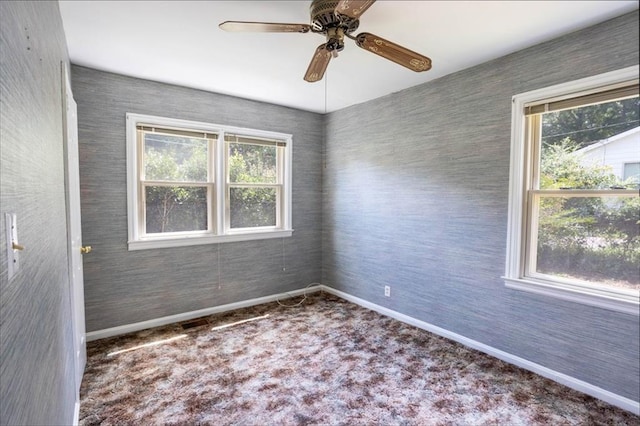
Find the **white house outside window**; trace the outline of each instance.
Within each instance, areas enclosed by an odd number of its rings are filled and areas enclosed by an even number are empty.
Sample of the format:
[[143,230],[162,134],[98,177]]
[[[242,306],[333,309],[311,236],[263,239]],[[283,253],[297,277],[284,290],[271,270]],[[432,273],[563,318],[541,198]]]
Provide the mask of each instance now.
[[508,241],[505,282],[510,287],[639,315],[640,272],[640,198],[635,180],[628,173],[624,165],[640,161],[638,70],[637,66],[627,69],[519,95],[513,97],[513,123]]
[[128,216],[129,220],[129,250],[204,244],[220,242],[283,237],[291,236],[291,161],[292,135],[160,117],[127,113]]

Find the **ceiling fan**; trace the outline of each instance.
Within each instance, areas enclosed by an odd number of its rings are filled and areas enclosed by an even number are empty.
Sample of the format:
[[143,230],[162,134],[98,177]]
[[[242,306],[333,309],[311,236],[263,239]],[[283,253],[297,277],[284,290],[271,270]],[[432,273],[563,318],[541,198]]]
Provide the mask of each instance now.
[[321,80],[332,57],[337,57],[338,52],[343,50],[345,37],[354,40],[357,46],[394,62],[416,72],[428,71],[431,67],[431,60],[427,57],[377,36],[367,32],[361,33],[355,36],[350,35],[359,27],[359,18],[376,0],[313,0],[310,6],[311,24],[272,23],[262,22],[227,21],[218,25],[222,30],[233,32],[242,32],[305,33],[309,32],[326,35],[326,42],[317,47],[304,77],[304,81],[313,82]]

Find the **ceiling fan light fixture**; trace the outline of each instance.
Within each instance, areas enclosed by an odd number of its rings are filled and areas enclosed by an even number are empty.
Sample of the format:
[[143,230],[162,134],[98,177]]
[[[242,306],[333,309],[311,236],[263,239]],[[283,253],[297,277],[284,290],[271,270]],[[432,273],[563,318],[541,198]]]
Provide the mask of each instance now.
[[344,39],[345,33],[343,28],[339,27],[332,27],[327,30],[327,38],[326,49],[333,52],[338,52],[344,50]]

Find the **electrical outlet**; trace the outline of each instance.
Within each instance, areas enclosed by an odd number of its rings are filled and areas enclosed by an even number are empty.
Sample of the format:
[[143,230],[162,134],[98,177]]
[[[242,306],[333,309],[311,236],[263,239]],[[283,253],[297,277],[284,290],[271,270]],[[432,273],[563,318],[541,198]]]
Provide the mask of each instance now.
[[390,286],[385,286],[384,289],[384,294],[386,297],[390,297]]

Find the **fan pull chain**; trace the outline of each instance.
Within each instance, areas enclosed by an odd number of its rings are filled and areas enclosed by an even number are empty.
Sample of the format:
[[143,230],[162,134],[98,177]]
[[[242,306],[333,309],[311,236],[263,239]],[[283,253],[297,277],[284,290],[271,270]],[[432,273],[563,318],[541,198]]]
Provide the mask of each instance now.
[[327,110],[327,91],[328,73],[326,73],[324,79],[324,113],[326,116]]
[[[327,165],[326,152],[326,124],[323,128],[323,133],[321,150],[322,152],[322,159],[323,169],[326,169]],[[325,118],[327,113],[327,108],[328,76],[327,72],[324,77],[324,112]]]
[[221,290],[221,272],[220,253],[220,244],[217,244],[217,262],[218,282],[218,290]]

